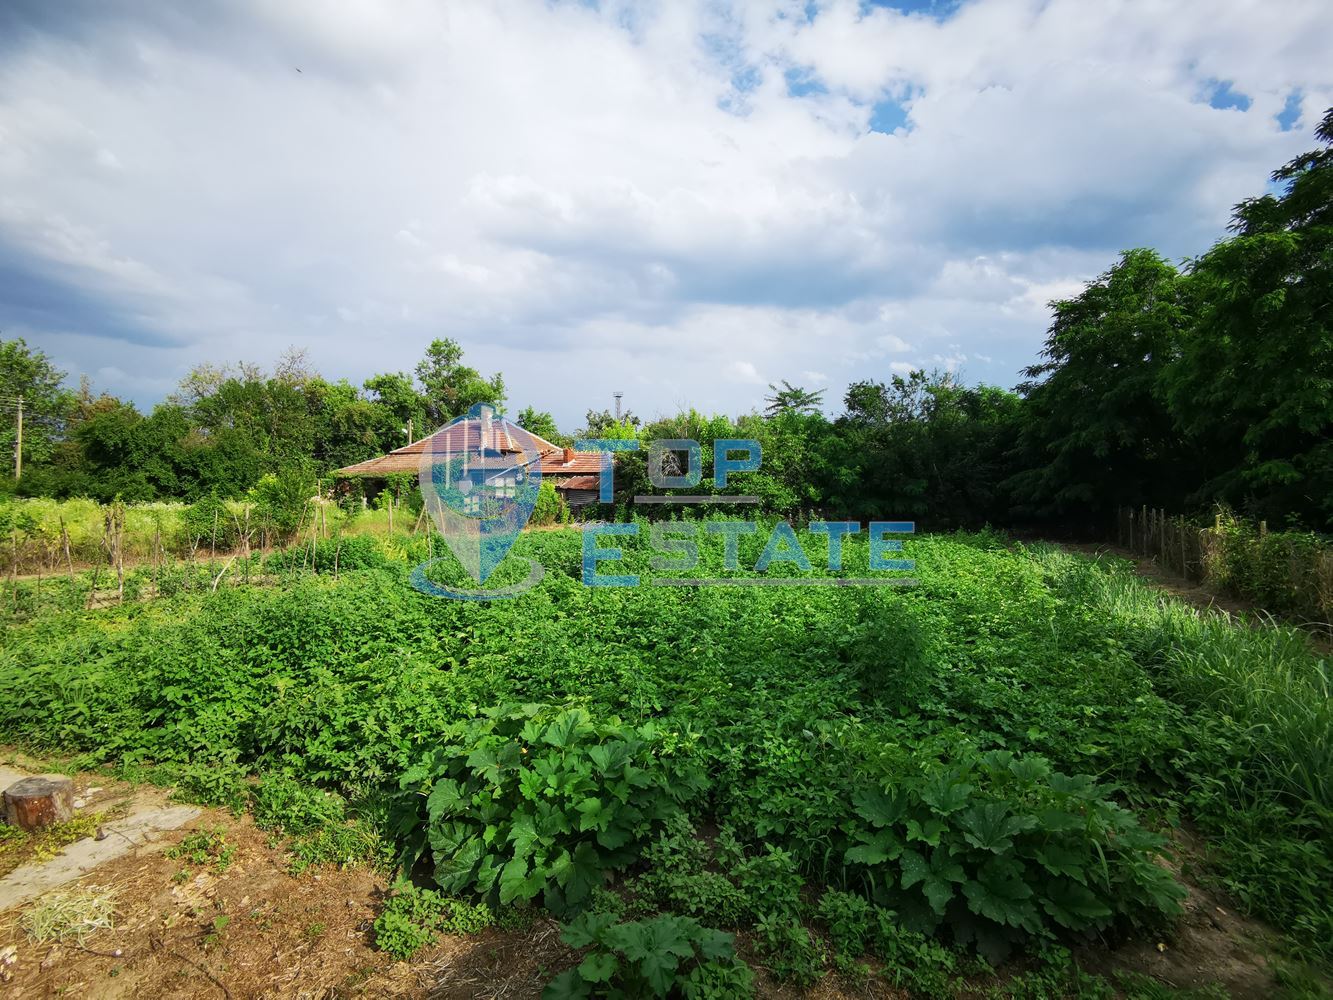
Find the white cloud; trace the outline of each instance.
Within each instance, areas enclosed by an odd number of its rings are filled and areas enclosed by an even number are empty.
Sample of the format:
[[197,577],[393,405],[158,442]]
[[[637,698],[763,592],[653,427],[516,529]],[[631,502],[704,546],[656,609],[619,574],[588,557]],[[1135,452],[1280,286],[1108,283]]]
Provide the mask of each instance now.
[[899,352],[905,352],[913,350],[912,346],[900,337],[892,334],[888,334],[876,338],[875,343],[881,348],[886,351]]
[[[86,6],[78,15],[17,1],[0,21],[0,330],[29,336],[71,370],[97,372],[105,387],[152,403],[193,362],[243,357],[267,362],[296,342],[333,378],[411,367],[431,336],[455,336],[478,368],[504,371],[515,407],[533,403],[570,425],[620,387],[636,413],[666,412],[683,403],[732,412],[761,405],[766,382],[794,374],[830,387],[903,369],[902,352],[960,367],[966,355],[988,364],[985,377],[1011,383],[1041,345],[1051,299],[1070,295],[1128,246],[1155,245],[1171,256],[1198,253],[1222,232],[1233,203],[1262,189],[1269,170],[1312,145],[1311,125],[1333,100],[1332,9],[1317,0],[1291,0],[1280,17],[1256,4],[1089,5],[1079,0],[976,0],[943,20],[832,0],[810,17],[796,0],[656,5],[406,0],[400,5],[248,2],[235,6],[198,5],[189,16],[125,4]],[[905,125],[892,135],[869,130],[876,102],[903,100]],[[1248,111],[1211,109],[1206,98],[1219,80],[1252,99]],[[1299,128],[1282,133],[1273,119],[1293,91],[1302,93]],[[789,70],[813,89],[790,92]]]

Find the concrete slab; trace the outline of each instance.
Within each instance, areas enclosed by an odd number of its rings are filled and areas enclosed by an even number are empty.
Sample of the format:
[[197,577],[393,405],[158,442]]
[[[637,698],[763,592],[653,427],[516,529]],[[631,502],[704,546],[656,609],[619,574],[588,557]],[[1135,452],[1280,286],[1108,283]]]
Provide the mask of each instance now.
[[200,815],[201,810],[192,806],[181,805],[145,809],[102,825],[103,839],[87,838],[65,847],[60,855],[42,864],[31,864],[18,868],[0,881],[0,912],[22,904],[44,892],[80,878],[104,863],[143,847],[160,838],[165,833],[178,828]]

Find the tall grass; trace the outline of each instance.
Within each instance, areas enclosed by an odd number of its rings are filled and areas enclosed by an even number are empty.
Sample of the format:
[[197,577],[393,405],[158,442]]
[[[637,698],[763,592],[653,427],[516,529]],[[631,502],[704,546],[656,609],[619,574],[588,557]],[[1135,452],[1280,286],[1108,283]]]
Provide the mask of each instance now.
[[1052,547],[1038,546],[1033,552],[1059,590],[1080,600],[1112,626],[1140,664],[1151,671],[1158,686],[1180,705],[1230,719],[1252,744],[1258,755],[1250,764],[1264,775],[1266,786],[1289,797],[1293,804],[1313,803],[1326,810],[1333,809],[1333,670],[1328,659],[1317,655],[1307,634],[1260,614],[1245,628],[1237,617],[1217,609],[1201,612],[1163,594],[1137,577],[1127,562],[1103,557],[1091,560],[1067,554]]
[[1329,905],[1329,887],[1333,885],[1333,663],[1316,651],[1308,634],[1261,614],[1247,621],[1221,611],[1197,611],[1143,583],[1124,560],[1075,557],[1046,546],[1033,551],[1058,594],[1087,608],[1149,674],[1158,693],[1180,707],[1182,733],[1176,791],[1191,816],[1209,832],[1224,886],[1250,911],[1285,925],[1315,946],[1326,960],[1333,951],[1333,909]]

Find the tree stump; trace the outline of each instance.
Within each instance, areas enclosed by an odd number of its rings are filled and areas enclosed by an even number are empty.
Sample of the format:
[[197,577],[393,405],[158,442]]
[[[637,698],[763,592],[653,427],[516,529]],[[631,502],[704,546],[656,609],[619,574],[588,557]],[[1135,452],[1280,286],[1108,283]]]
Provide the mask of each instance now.
[[35,776],[22,779],[5,790],[3,798],[6,821],[27,831],[34,831],[53,824],[71,819],[73,814],[73,781],[69,778],[56,775],[46,776]]

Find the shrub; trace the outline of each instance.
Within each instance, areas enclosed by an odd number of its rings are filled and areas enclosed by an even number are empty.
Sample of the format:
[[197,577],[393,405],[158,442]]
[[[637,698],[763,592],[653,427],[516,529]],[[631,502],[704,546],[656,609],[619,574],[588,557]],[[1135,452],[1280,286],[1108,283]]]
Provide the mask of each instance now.
[[532,524],[542,526],[568,522],[568,511],[564,501],[557,492],[551,480],[544,480],[540,483],[530,522]]
[[960,943],[971,944],[996,963],[1024,936],[1105,928],[1116,915],[1139,920],[1145,913],[1177,914],[1184,891],[1154,859],[1165,847],[1165,839],[1143,828],[1133,814],[1111,802],[1090,777],[1055,773],[1046,760],[1033,754],[1021,758],[1008,751],[993,751],[857,793],[854,802],[858,822],[844,860],[872,886],[877,898],[899,913],[907,927],[929,934],[946,922]]
[[392,827],[402,842],[405,871],[429,854],[437,883],[450,893],[475,892],[500,905],[543,895],[547,907],[560,914],[583,904],[608,869],[623,867],[636,857],[638,845],[654,826],[678,812],[680,800],[703,789],[699,770],[664,753],[663,734],[651,723],[635,728],[614,720],[595,724],[582,709],[552,709],[528,705],[496,707],[451,729],[443,747],[403,775]]
[[665,997],[675,991],[685,998],[741,998],[753,996],[753,974],[736,958],[731,935],[702,926],[692,918],[665,914],[641,921],[619,922],[610,914],[585,913],[562,927],[562,941],[573,947],[590,949],[578,966],[557,976],[542,993],[543,1000],[563,1000],[608,995],[635,997]]

